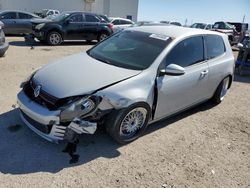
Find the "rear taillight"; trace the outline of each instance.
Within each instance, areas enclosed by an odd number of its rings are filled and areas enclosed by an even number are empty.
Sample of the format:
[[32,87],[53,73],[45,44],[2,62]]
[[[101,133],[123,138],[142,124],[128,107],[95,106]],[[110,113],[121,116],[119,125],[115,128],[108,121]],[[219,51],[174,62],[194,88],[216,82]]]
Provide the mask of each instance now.
[[108,26],[113,32],[113,25],[114,24],[110,23],[109,22]]

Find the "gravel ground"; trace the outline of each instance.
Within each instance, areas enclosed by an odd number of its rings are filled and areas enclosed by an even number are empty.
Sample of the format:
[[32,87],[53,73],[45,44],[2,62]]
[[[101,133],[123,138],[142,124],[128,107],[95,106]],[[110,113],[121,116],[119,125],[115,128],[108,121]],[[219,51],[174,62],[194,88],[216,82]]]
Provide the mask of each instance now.
[[84,43],[72,43],[57,47],[37,46],[32,49],[24,43],[22,38],[9,37],[10,47],[5,57],[0,59],[0,187],[134,187],[223,187],[227,188],[244,187],[250,187],[250,77],[235,77],[235,81],[228,95],[223,103],[217,106],[208,102],[186,112],[169,119],[157,123],[150,126],[145,136],[130,144],[123,146],[117,144],[102,130],[91,136],[82,135],[77,153],[81,155],[79,163],[69,166],[69,157],[61,151],[65,144],[52,144],[40,138],[27,128],[20,120],[16,106],[16,95],[19,90],[19,84],[35,69],[56,59],[85,50],[91,46]]

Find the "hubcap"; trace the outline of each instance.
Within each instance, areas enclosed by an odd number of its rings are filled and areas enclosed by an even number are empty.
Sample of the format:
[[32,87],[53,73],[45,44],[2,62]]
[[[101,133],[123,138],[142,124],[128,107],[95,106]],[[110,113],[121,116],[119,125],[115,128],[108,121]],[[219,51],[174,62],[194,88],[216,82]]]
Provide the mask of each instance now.
[[58,34],[54,33],[50,35],[50,40],[51,44],[56,45],[60,43],[61,39],[61,38]]
[[229,82],[229,78],[227,78],[223,80],[223,84],[220,96],[220,100],[222,101],[226,95],[228,90]]
[[100,38],[100,42],[101,41],[107,38],[108,36],[105,34],[101,34]]
[[144,124],[146,119],[147,114],[147,110],[145,108],[139,107],[138,107],[129,112],[125,117],[122,122],[120,128],[120,134],[123,136],[127,137],[131,137],[135,135]]

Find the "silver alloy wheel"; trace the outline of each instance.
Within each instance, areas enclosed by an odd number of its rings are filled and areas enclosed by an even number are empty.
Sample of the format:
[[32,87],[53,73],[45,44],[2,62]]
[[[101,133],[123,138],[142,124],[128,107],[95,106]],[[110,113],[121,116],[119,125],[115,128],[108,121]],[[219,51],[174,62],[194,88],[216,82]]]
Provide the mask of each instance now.
[[120,135],[127,137],[130,137],[135,135],[138,131],[144,124],[147,116],[147,111],[145,108],[139,107],[138,107],[129,112],[125,117],[121,123],[120,130]]
[[228,90],[229,84],[229,77],[225,78],[225,80],[224,78],[223,83],[220,95],[220,100],[222,101],[226,95]]
[[104,33],[100,35],[99,40],[102,41],[108,37],[108,35]]
[[49,38],[49,39],[51,43],[51,44],[56,45],[60,43],[61,41],[61,36],[60,35],[56,33],[52,33]]

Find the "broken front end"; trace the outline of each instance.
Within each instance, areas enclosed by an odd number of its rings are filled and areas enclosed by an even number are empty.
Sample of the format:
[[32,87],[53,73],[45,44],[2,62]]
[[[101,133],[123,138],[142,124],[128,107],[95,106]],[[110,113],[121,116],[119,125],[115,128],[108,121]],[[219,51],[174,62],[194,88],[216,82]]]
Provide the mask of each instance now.
[[79,96],[71,97],[63,99],[59,99],[43,91],[41,86],[29,81],[22,85],[23,90],[19,92],[18,97],[18,102],[22,119],[26,125],[36,133],[45,139],[51,142],[57,142],[61,140],[71,140],[74,134],[94,134],[97,128],[97,124],[103,123],[104,116],[112,111],[112,106],[110,105],[104,100],[101,97],[93,95]]

